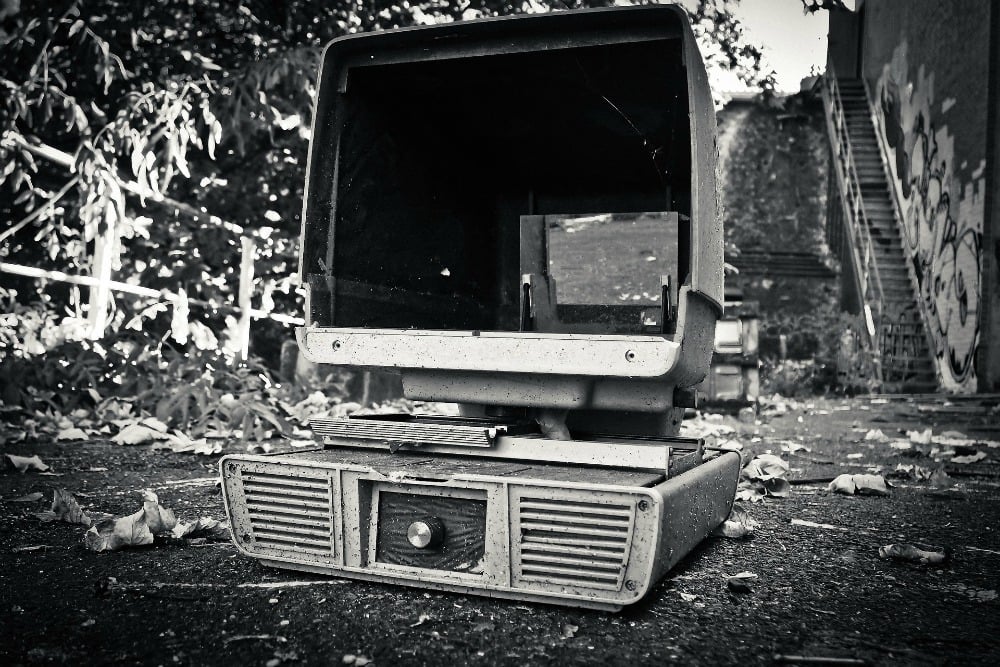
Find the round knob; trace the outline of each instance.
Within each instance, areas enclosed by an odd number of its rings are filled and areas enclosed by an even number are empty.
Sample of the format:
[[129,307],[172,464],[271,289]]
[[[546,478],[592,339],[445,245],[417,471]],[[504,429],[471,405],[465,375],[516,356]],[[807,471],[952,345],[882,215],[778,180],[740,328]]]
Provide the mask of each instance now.
[[430,517],[412,522],[409,526],[407,532],[407,537],[410,544],[419,549],[424,549],[437,547],[443,542],[445,533],[443,524],[440,519],[433,517]]

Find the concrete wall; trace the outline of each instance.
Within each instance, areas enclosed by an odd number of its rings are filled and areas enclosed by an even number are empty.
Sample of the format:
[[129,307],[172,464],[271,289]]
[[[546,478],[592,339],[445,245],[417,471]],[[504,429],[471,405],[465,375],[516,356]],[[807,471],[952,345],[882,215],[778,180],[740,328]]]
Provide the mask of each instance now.
[[878,135],[888,153],[892,184],[902,211],[905,243],[920,283],[920,297],[928,314],[943,388],[954,391],[977,390],[976,356],[983,337],[983,240],[987,178],[988,84],[990,71],[990,0],[870,0],[862,5],[862,72],[874,97]]

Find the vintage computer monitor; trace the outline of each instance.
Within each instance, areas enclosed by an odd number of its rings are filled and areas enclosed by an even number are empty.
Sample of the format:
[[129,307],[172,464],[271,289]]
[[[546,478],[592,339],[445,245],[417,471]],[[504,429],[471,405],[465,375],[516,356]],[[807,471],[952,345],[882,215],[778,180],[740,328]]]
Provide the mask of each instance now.
[[566,12],[467,22],[343,37],[324,51],[315,110],[302,230],[301,277],[307,291],[306,325],[297,332],[301,352],[314,362],[398,372],[407,398],[462,403],[464,417],[385,415],[318,421],[311,424],[323,446],[313,451],[271,457],[232,455],[221,461],[226,503],[238,549],[271,565],[423,587],[609,609],[635,602],[675,563],[727,516],[740,468],[737,454],[706,451],[699,441],[677,437],[684,407],[708,369],[723,296],[723,243],[715,180],[715,117],[705,70],[683,9],[661,6]]

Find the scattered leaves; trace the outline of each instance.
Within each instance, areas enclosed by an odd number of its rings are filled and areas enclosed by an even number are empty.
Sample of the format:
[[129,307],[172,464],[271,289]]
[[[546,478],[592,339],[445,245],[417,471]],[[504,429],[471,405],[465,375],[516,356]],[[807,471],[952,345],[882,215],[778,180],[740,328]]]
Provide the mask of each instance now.
[[759,523],[750,516],[747,511],[735,504],[729,516],[713,533],[715,535],[735,539],[740,539],[748,537],[753,534]]
[[864,439],[865,441],[884,442],[888,442],[890,439],[879,429],[871,429],[865,434]]
[[71,493],[61,488],[54,491],[51,509],[43,512],[35,513],[35,515],[44,522],[59,521],[72,524],[78,524],[90,527],[93,520],[81,508]]
[[147,490],[142,493],[143,501],[143,510],[145,523],[153,534],[158,534],[171,532],[177,526],[178,522],[173,511],[160,505],[158,500],[158,496],[150,490]]
[[560,637],[563,639],[569,639],[575,637],[576,633],[579,629],[579,626],[567,623],[562,625]]
[[828,491],[849,495],[866,495],[889,496],[889,491],[885,478],[881,475],[861,474],[841,474],[828,485]]
[[966,465],[980,461],[986,458],[986,453],[982,451],[977,451],[973,454],[958,456],[954,456],[951,460],[952,463]]
[[879,548],[878,554],[881,559],[898,560],[923,564],[940,564],[948,560],[948,552],[932,547],[924,547],[912,544],[889,544]]
[[41,460],[37,454],[30,457],[24,457],[6,453],[5,457],[9,462],[18,472],[23,473],[30,471],[44,472],[50,470],[50,467]]
[[88,549],[98,552],[119,550],[124,547],[149,545],[153,543],[153,535],[145,521],[145,510],[140,510],[135,513],[124,517],[106,519],[91,527],[85,536],[85,543]]
[[191,523],[177,522],[170,534],[175,538],[187,538],[191,539],[200,538],[207,538],[215,540],[226,540],[230,539],[230,531],[227,523],[206,517],[203,517]]

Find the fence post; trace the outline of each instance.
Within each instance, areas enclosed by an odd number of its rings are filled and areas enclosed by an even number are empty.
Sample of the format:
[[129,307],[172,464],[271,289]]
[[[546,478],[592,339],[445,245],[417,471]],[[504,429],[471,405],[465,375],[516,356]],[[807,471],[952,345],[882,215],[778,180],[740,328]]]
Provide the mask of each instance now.
[[249,340],[251,317],[251,297],[253,285],[254,269],[254,257],[256,244],[253,238],[244,235],[241,240],[241,258],[238,303],[240,309],[239,320],[237,325],[240,360],[245,362],[249,355]]
[[111,296],[111,284],[113,265],[117,240],[117,233],[115,216],[108,215],[106,219],[107,228],[103,234],[99,234],[94,237],[94,249],[91,274],[99,282],[89,290],[88,325],[88,335],[90,339],[95,340],[102,338],[107,324],[108,307]]

